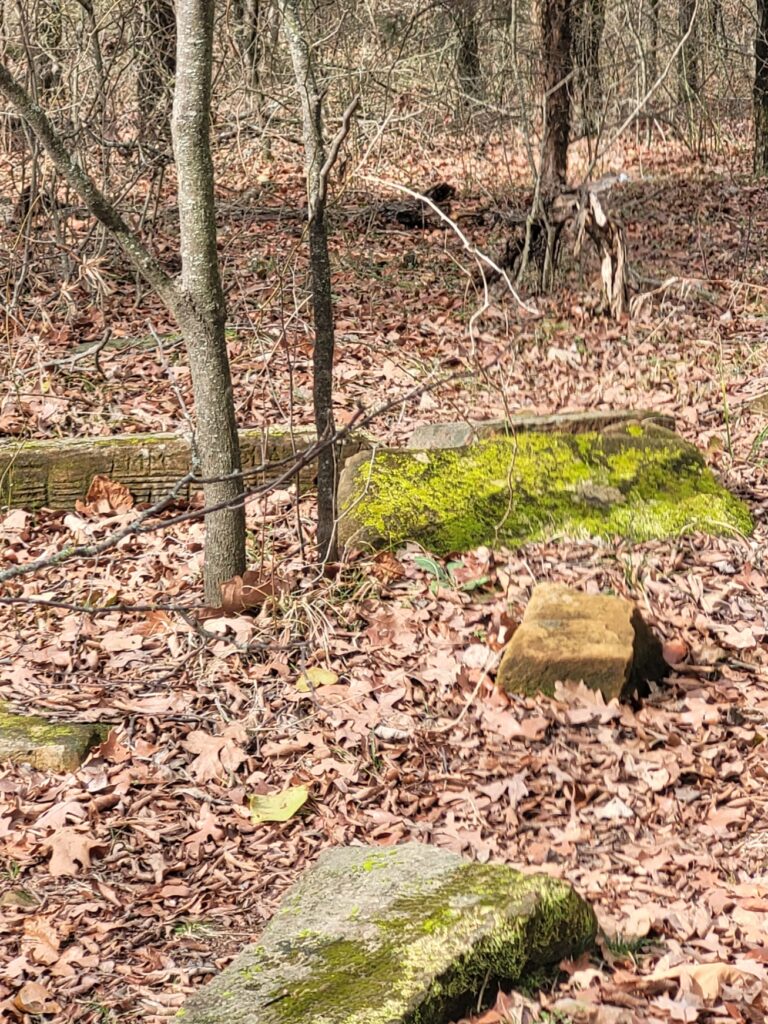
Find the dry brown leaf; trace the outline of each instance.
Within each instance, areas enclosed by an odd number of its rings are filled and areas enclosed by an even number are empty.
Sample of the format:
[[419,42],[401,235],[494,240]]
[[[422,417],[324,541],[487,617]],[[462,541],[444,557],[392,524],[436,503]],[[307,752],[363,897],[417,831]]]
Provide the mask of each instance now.
[[221,589],[222,601],[220,609],[216,610],[220,616],[235,615],[258,608],[277,597],[287,589],[287,584],[273,576],[265,576],[258,572],[249,570],[241,576],[236,576],[222,584]]
[[15,1007],[24,1013],[35,1015],[48,1015],[60,1012],[61,1007],[52,997],[44,985],[34,981],[29,981],[23,985],[16,995],[13,1000]]
[[228,772],[234,772],[246,756],[240,744],[247,741],[247,735],[241,726],[235,724],[228,726],[218,737],[201,730],[195,730],[189,733],[182,746],[196,756],[189,768],[191,774],[201,783],[222,777]]
[[717,999],[724,985],[741,985],[756,991],[766,982],[767,976],[765,970],[760,965],[746,961],[739,961],[735,964],[722,962],[710,963],[683,963],[672,967],[657,969],[648,976],[648,981],[663,980],[678,980],[683,991],[690,991],[699,996],[708,1003],[712,1003]]
[[91,514],[123,513],[130,510],[134,503],[133,498],[127,486],[102,475],[95,475],[92,480],[86,496],[85,502],[76,501],[76,511]]
[[91,837],[74,827],[65,827],[58,831],[43,844],[45,848],[50,849],[49,872],[55,877],[76,875],[82,870],[89,868],[91,864],[91,851],[105,847],[104,843]]

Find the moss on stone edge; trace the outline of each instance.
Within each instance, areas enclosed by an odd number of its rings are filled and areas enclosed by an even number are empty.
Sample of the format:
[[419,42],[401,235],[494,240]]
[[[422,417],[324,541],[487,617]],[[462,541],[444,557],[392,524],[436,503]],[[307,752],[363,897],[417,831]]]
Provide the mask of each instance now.
[[40,770],[65,771],[77,769],[90,748],[106,739],[110,726],[105,724],[94,724],[59,722],[51,722],[41,717],[11,714],[0,702],[0,760],[27,763]]
[[[276,950],[257,946],[249,965],[240,969],[238,982],[220,994],[220,1009],[193,1017],[196,1023],[220,1024],[225,1021],[257,1021],[270,1024],[441,1024],[453,1014],[461,1014],[483,989],[491,999],[494,981],[515,984],[544,968],[552,969],[564,955],[574,955],[593,944],[597,925],[592,910],[567,883],[541,875],[527,877],[504,865],[481,865],[467,862],[445,876],[438,885],[397,900],[383,919],[370,922],[370,937],[361,942],[302,930]],[[282,965],[289,964],[303,980],[293,981],[286,990],[280,981]],[[264,976],[275,980],[274,991],[264,988]],[[253,987],[251,1001],[245,994]]]
[[[382,453],[360,465],[352,498],[348,505],[365,541],[393,547],[412,539],[439,554],[470,549],[480,544],[517,545],[562,533],[573,537],[622,535],[637,542],[695,531],[719,534],[750,533],[753,526],[747,507],[721,486],[706,467],[699,452],[669,432],[632,425],[631,429],[609,434],[521,434],[516,437],[497,437],[460,450]],[[621,500],[613,502],[593,499],[601,490],[620,492]]]

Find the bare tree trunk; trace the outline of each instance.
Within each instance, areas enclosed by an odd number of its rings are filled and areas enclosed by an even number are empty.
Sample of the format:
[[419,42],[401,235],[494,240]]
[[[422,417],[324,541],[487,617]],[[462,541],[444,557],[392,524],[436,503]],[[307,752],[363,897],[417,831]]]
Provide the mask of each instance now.
[[652,86],[656,81],[658,73],[658,44],[659,22],[659,0],[649,0],[648,17],[649,44],[647,55],[647,78],[645,86],[646,90]]
[[[315,421],[318,439],[332,435],[335,429],[333,409],[333,365],[335,344],[330,263],[325,215],[327,181],[326,156],[323,132],[322,100],[317,81],[313,59],[306,28],[302,21],[299,0],[277,0],[287,37],[301,104],[308,200],[309,242],[315,336],[313,355],[313,396]],[[336,558],[336,489],[337,471],[335,446],[329,445],[320,452],[318,463],[318,518],[317,549],[322,562]]]
[[225,304],[217,255],[213,169],[210,145],[210,107],[214,2],[210,0],[176,0],[177,36],[177,72],[172,121],[172,133],[178,183],[182,269],[180,290],[194,315],[183,325],[195,396],[197,436],[202,475],[211,482],[205,485],[206,506],[234,503],[206,516],[205,576],[207,601],[220,603],[219,585],[245,569],[245,524],[243,503],[236,500],[242,486],[239,448],[225,333]]
[[679,0],[679,34],[682,39],[688,32],[688,36],[681,48],[678,60],[679,93],[681,102],[688,105],[697,100],[700,92],[700,58],[699,35],[694,19],[697,15],[697,0]]
[[0,62],[0,93],[22,116],[48,154],[55,167],[82,198],[88,209],[110,232],[176,318],[187,344],[196,402],[198,455],[203,474],[206,506],[223,506],[206,516],[205,591],[208,603],[220,604],[220,585],[244,570],[244,511],[238,498],[241,488],[239,449],[224,331],[225,308],[217,261],[212,168],[209,137],[213,4],[210,0],[177,0],[179,74],[174,112],[174,139],[177,164],[183,264],[180,282],[171,278],[67,149],[43,111]]
[[40,7],[38,11],[38,22],[37,27],[40,43],[40,64],[39,71],[41,86],[41,100],[53,94],[61,82],[62,11],[59,0],[47,0]]
[[600,48],[605,22],[605,0],[581,0],[574,8],[575,22],[573,32],[574,58],[577,97],[579,102],[581,127],[586,135],[593,135],[597,132],[601,119],[602,93],[602,84],[600,64]]
[[167,126],[173,78],[176,68],[176,18],[171,0],[143,0],[137,16],[141,19],[138,35],[137,58],[138,71],[137,92],[142,134],[148,135]]
[[457,43],[456,64],[458,81],[463,99],[481,95],[481,70],[479,41],[477,0],[457,0],[452,9],[453,19],[457,35]]
[[768,0],[757,0],[758,23],[755,44],[755,74],[753,94],[754,102],[755,139],[754,148],[754,172],[760,175],[768,175]]
[[572,47],[572,11],[571,0],[542,0],[540,7],[540,22],[542,45],[544,88],[544,128],[540,172],[541,192],[544,197],[552,196],[563,188],[566,182],[571,109]]
[[234,6],[238,47],[241,53],[249,87],[256,92],[260,92],[261,63],[264,47],[262,39],[261,12],[262,5],[260,0],[239,0]]

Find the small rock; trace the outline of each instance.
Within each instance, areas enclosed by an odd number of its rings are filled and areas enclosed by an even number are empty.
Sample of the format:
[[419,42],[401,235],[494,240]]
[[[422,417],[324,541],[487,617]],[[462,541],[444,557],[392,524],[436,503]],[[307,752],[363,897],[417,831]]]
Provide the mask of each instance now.
[[82,763],[91,748],[105,739],[108,729],[105,725],[62,722],[52,722],[41,717],[17,715],[5,712],[0,705],[0,761],[29,764],[40,771],[59,772],[75,771]]
[[553,694],[556,681],[582,681],[590,688],[601,691],[606,700],[628,697],[650,680],[660,681],[666,672],[661,645],[633,604],[620,597],[587,594],[561,584],[544,583],[535,588],[520,625],[504,651],[497,676],[497,683],[507,691],[528,693],[541,692]]

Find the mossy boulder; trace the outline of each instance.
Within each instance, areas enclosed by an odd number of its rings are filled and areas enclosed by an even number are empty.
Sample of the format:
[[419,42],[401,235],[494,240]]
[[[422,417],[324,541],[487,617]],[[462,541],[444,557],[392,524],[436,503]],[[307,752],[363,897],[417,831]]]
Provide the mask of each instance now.
[[91,748],[105,739],[109,729],[106,725],[60,722],[52,722],[42,717],[11,714],[0,705],[0,762],[26,763],[41,771],[60,772],[74,771],[81,765]]
[[457,450],[388,450],[358,453],[346,462],[339,485],[339,539],[342,545],[378,549],[413,541],[438,554],[467,550],[482,544],[513,546],[562,534],[574,537],[618,536],[641,541],[697,531],[719,534],[750,533],[753,525],[747,507],[718,483],[697,449],[666,428],[635,423],[596,433],[532,432],[490,438]]
[[494,983],[514,984],[590,947],[597,931],[593,910],[567,883],[542,875],[526,876],[505,865],[479,865],[443,850],[414,843],[387,848],[351,847],[327,851],[290,892],[257,944],[246,949],[227,969],[187,1002],[179,1017],[190,1024],[441,1024],[460,1014],[483,993],[488,1001],[495,996]]

